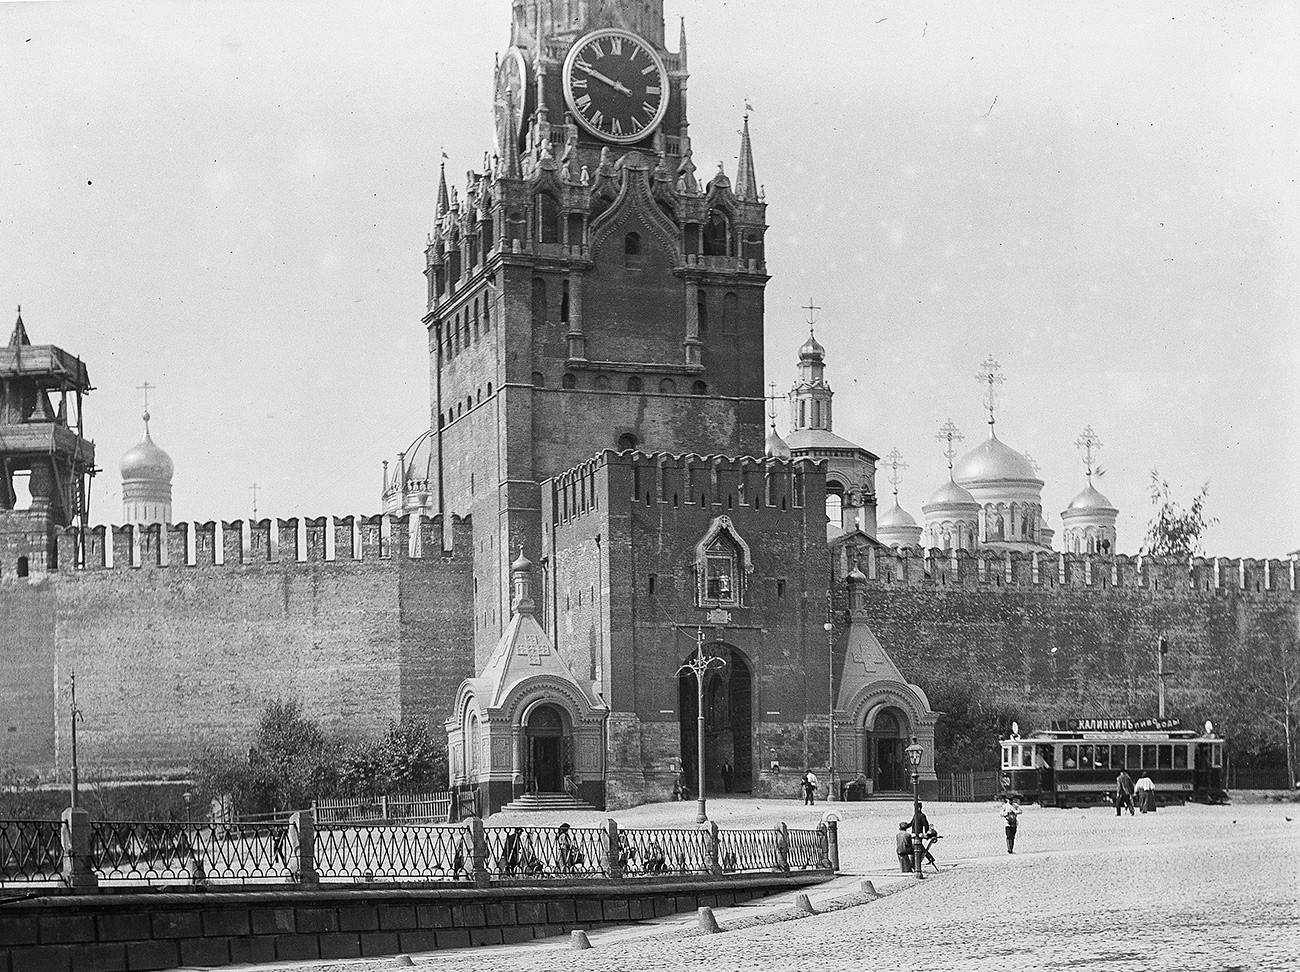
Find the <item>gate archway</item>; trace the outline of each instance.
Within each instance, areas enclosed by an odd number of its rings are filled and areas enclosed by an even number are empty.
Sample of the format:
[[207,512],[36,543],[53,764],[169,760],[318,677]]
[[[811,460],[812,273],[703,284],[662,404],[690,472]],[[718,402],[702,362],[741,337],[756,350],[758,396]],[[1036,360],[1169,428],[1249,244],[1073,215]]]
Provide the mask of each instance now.
[[[725,792],[751,792],[753,788],[753,750],[752,671],[747,658],[737,649],[720,641],[705,646],[706,655],[723,658],[726,664],[707,673],[704,686],[705,775],[708,792],[715,795]],[[698,778],[696,769],[698,720],[696,676],[687,670],[679,675],[679,729],[683,774],[690,791],[694,794]],[[731,770],[724,776],[724,763]],[[686,661],[697,657],[693,651]]]

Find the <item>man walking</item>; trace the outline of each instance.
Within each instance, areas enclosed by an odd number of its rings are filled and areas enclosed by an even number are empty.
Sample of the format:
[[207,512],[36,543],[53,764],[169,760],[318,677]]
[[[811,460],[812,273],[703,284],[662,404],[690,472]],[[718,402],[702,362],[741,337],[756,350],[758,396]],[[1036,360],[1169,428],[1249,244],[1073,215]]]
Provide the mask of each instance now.
[[1014,854],[1014,847],[1018,826],[1018,818],[1023,809],[1008,797],[1004,796],[1002,805],[999,809],[999,814],[1004,820],[1005,835],[1008,854]]
[[1131,816],[1134,815],[1134,783],[1127,771],[1122,768],[1116,779],[1116,788],[1114,801],[1117,816],[1121,815],[1121,808],[1126,805]]

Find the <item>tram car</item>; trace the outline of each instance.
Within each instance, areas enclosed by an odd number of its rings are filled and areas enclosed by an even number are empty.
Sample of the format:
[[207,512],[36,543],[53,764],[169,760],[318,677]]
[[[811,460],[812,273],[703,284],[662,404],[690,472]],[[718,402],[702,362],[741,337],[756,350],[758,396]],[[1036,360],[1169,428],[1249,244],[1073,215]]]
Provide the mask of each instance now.
[[1135,782],[1145,773],[1153,782],[1157,804],[1220,803],[1227,799],[1224,751],[1226,740],[1214,734],[1212,724],[1207,721],[1203,733],[1180,728],[1178,720],[1079,719],[1053,721],[1052,728],[1023,738],[1013,722],[1011,738],[1001,740],[1001,785],[1004,795],[1024,803],[1035,802],[1043,806],[1074,807],[1112,803],[1119,771],[1126,770]]

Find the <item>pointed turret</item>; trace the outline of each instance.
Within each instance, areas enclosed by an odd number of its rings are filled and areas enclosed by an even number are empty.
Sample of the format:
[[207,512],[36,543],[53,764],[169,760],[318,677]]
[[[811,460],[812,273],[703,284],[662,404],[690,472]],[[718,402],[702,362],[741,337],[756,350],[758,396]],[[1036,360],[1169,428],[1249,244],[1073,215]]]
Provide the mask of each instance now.
[[679,50],[679,60],[682,71],[686,71],[688,66],[687,49],[687,37],[685,23],[685,18],[683,15],[680,19]]
[[30,346],[31,343],[25,330],[25,327],[21,315],[21,307],[19,304],[17,313],[17,317],[14,329],[9,340],[9,347],[13,347]]
[[445,153],[440,166],[440,176],[435,215],[435,220],[440,219],[450,208],[449,196],[445,171],[446,159]]
[[758,187],[755,176],[750,133],[749,128],[749,116],[747,112],[744,117],[737,175],[734,190],[737,197],[745,201],[758,202]]

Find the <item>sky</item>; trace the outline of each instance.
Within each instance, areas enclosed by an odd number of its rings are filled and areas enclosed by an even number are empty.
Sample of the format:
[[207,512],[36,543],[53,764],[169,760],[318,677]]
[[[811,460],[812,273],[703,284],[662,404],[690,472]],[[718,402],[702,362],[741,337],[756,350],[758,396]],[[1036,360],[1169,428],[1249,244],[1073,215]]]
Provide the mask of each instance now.
[[[1207,552],[1223,556],[1277,557],[1300,547],[1300,404],[1300,117],[1300,6],[1287,2],[927,2],[666,0],[671,48],[683,15],[689,32],[691,134],[701,174],[723,162],[733,178],[744,104],[749,101],[756,167],[769,203],[766,371],[782,393],[791,385],[811,299],[835,394],[835,430],[883,457],[896,447],[904,456],[899,499],[920,520],[920,506],[948,475],[936,430],[951,417],[973,448],[988,432],[977,371],[990,354],[1003,366],[998,436],[1037,462],[1050,526],[1086,480],[1076,441],[1089,424],[1102,441],[1100,490],[1119,508],[1119,550],[1137,553],[1151,510],[1147,487],[1155,468],[1184,502],[1209,483]],[[7,336],[18,303],[31,338],[81,355],[96,387],[85,412],[102,471],[92,489],[92,521],[121,519],[119,458],[142,434],[140,384],[149,381],[153,437],[175,460],[175,520],[247,518],[256,482],[259,516],[338,515],[378,511],[382,465],[427,427],[430,416],[422,249],[431,226],[440,151],[455,174],[480,165],[492,142],[492,56],[509,46],[509,0],[320,2],[0,3],[0,324]],[[892,504],[886,469],[877,475],[882,510]]]

